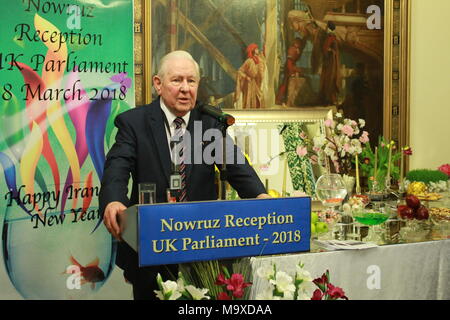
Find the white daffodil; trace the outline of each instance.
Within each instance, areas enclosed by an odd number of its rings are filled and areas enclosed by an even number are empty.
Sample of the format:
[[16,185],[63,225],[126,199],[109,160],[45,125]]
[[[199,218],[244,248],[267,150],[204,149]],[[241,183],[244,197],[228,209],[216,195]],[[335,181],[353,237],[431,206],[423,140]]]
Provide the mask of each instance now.
[[192,296],[193,300],[199,300],[206,299],[210,299],[210,297],[205,295],[208,293],[208,289],[202,288],[204,289],[200,289],[193,286],[191,285],[189,285],[185,287],[186,291]]
[[277,291],[281,293],[286,293],[287,291],[294,292],[295,292],[295,285],[293,284],[293,280],[291,276],[290,277],[287,273],[280,271],[278,271],[274,280],[270,280],[271,284],[275,285]]
[[342,118],[342,114],[341,113],[337,113],[335,114],[336,118]]
[[358,122],[359,120],[359,124],[360,128],[366,127],[365,126],[366,123],[364,119],[359,119]]
[[269,280],[274,278],[274,267],[271,265],[264,265],[266,266],[261,266],[261,267],[257,269],[257,274],[260,278]]
[[[178,286],[177,282],[169,280],[166,281],[161,283],[163,290],[161,291],[156,291],[154,292],[158,295],[156,296],[162,300],[177,300],[180,296],[181,298],[181,294],[178,290]],[[160,298],[162,295],[162,299]],[[165,298],[169,297],[168,298],[168,299]]]

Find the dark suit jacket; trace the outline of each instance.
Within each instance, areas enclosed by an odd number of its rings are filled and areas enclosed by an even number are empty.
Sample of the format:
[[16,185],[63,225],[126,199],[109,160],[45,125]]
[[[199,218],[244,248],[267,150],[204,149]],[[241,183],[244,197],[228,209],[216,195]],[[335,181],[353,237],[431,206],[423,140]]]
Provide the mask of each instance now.
[[[172,167],[164,120],[163,112],[157,99],[149,105],[135,108],[125,112],[116,117],[115,124],[118,129],[115,143],[107,154],[99,197],[100,212],[103,213],[107,204],[113,201],[119,201],[128,207],[138,203],[138,184],[144,182],[151,182],[156,184],[156,202],[166,202],[166,190],[169,186],[169,181]],[[187,197],[189,201],[217,200],[217,188],[214,182],[215,172],[214,164],[201,163],[186,166]],[[240,198],[253,198],[262,193],[266,192],[264,187],[254,170],[246,160],[245,164],[227,164],[228,176],[228,182],[238,191]],[[192,159],[194,159],[194,153],[202,152],[208,142],[201,142],[193,136],[194,121],[201,121],[202,125],[201,137],[207,129],[220,127],[217,120],[198,111],[197,106],[191,112],[187,130],[191,133]],[[126,259],[131,259],[131,253],[124,249],[124,243],[119,243],[118,253],[116,262],[118,266],[125,270],[128,264]],[[130,173],[133,181],[130,200],[127,196]],[[238,148],[234,145],[234,152],[240,152]]]

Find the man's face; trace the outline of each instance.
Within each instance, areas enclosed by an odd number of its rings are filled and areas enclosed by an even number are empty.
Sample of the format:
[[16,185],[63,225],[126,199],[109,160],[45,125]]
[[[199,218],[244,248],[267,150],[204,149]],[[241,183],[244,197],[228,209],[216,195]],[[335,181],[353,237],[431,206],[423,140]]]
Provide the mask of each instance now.
[[165,74],[162,79],[158,76],[154,76],[153,81],[156,90],[163,100],[168,109],[177,116],[183,116],[193,109],[196,101],[199,82],[199,78],[194,63],[188,59],[180,58],[174,58],[167,61],[167,66]]

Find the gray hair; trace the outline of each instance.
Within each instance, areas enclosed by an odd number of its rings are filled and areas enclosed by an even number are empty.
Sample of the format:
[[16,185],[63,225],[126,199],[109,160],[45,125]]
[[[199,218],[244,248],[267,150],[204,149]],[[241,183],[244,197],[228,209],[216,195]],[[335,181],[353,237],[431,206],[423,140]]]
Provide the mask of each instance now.
[[186,51],[180,50],[176,50],[178,51],[173,51],[165,55],[160,61],[160,66],[159,70],[157,74],[161,79],[165,76],[168,63],[171,59],[186,59],[192,61],[195,67],[197,75],[200,79],[200,69],[198,64],[194,59],[191,54]]

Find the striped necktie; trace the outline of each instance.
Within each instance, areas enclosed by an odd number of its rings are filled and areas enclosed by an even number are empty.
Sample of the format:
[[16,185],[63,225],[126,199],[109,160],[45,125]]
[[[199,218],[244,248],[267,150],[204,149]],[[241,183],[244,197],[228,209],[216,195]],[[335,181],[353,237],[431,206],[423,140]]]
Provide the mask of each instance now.
[[171,151],[176,153],[179,149],[178,155],[174,154],[175,159],[175,163],[178,164],[178,171],[180,175],[181,179],[181,186],[180,191],[179,202],[183,202],[187,201],[186,178],[186,167],[184,161],[184,151],[183,136],[182,125],[184,121],[181,117],[177,117],[174,121],[175,127],[174,139],[176,142],[174,147]]

